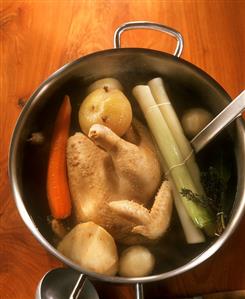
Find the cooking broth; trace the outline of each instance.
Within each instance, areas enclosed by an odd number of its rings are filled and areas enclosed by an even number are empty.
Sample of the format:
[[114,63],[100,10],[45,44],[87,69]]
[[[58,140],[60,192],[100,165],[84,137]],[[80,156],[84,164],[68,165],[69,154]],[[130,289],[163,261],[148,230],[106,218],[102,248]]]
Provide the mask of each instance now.
[[[27,209],[31,211],[33,219],[41,233],[49,242],[55,246],[57,240],[54,235],[47,220],[50,214],[47,202],[46,187],[46,181],[47,165],[50,143],[55,116],[64,94],[69,94],[72,106],[72,120],[70,134],[71,135],[80,130],[78,119],[78,110],[82,101],[85,97],[85,91],[88,85],[99,78],[91,78],[87,81],[80,79],[71,81],[64,85],[61,90],[55,92],[47,104],[38,111],[34,128],[31,123],[32,132],[41,131],[45,137],[45,143],[41,146],[25,143],[23,153],[23,165],[26,165],[22,169],[22,189],[27,198],[32,198],[32,201],[29,200],[25,202]],[[216,240],[213,238],[207,239],[205,243],[197,244],[187,244],[175,209],[174,209],[171,221],[170,227],[160,241],[152,245],[147,245],[156,258],[156,264],[153,274],[158,274],[172,270],[185,264],[206,250]],[[215,160],[220,153],[224,155],[227,166],[232,174],[226,196],[226,211],[228,218],[235,197],[237,177],[236,178],[235,157],[229,130],[226,130],[212,142],[196,156],[197,161],[201,171],[205,171]],[[167,90],[171,101],[179,117],[180,117],[185,109],[198,106],[206,109],[213,113],[211,109],[205,101],[205,95],[187,85],[178,82],[167,78],[163,78],[166,83]],[[146,74],[140,72],[136,73],[129,72],[127,78],[118,76],[117,78],[124,87],[124,92],[130,101],[133,109],[133,115],[146,124],[144,117],[138,105],[132,96],[131,91],[134,86],[140,84],[144,84],[153,78],[160,75],[156,73]],[[125,245],[117,244],[119,253],[125,248]],[[72,226],[72,221],[65,222],[68,227]]]

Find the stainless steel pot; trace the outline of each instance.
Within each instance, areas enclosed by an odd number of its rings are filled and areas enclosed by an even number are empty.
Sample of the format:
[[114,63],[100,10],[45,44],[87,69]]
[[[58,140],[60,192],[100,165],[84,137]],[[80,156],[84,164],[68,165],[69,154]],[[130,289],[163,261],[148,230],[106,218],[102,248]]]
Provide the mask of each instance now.
[[[111,277],[90,272],[83,269],[64,256],[60,254],[52,244],[52,233],[47,223],[48,208],[46,202],[46,195],[45,184],[48,148],[55,114],[64,94],[70,94],[74,111],[74,119],[73,127],[76,127],[76,111],[84,94],[85,86],[102,77],[115,77],[119,79],[129,92],[135,84],[144,82],[157,76],[163,77],[168,84],[170,96],[174,97],[177,110],[187,105],[195,105],[204,106],[216,116],[232,100],[222,87],[213,79],[200,69],[179,57],[183,48],[183,39],[180,33],[163,25],[146,22],[131,22],[123,25],[116,30],[114,37],[114,49],[97,52],[78,59],[62,67],[47,79],[33,94],[25,106],[17,122],[12,138],[9,159],[9,174],[15,200],[21,217],[38,241],[52,254],[67,265],[96,279],[116,283],[136,283],[137,295],[139,299],[142,294],[142,283],[162,280],[184,272],[196,266],[204,261],[220,248],[236,228],[242,216],[245,205],[245,129],[243,120],[239,117],[223,134],[218,141],[222,143],[221,152],[225,147],[230,153],[232,162],[233,185],[231,192],[232,206],[230,212],[229,222],[223,234],[218,238],[204,245],[188,247],[184,254],[176,249],[177,258],[166,266],[159,264],[157,272],[150,276],[137,278]],[[159,30],[169,34],[176,38],[177,46],[174,55],[148,49],[132,48],[120,48],[120,37],[123,30],[145,28]],[[26,141],[32,132],[43,131],[46,139],[45,145],[39,147],[31,145]],[[201,151],[200,155],[205,155],[205,151],[212,151],[212,143],[209,148]]]

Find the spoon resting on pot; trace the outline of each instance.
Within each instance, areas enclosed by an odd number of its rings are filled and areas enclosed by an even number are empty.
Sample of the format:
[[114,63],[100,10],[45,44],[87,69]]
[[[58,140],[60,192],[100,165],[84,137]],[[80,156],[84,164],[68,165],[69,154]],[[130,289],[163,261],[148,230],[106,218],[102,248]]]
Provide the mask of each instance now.
[[194,137],[191,141],[192,146],[196,153],[198,152],[204,147],[219,133],[236,118],[242,114],[242,113],[245,109],[245,90],[244,90],[224,109],[206,126]]

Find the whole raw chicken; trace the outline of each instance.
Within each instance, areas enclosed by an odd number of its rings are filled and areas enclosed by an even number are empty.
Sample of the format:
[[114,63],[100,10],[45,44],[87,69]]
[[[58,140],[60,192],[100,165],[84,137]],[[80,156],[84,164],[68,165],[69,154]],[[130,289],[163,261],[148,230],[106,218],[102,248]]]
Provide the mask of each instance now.
[[134,119],[132,125],[123,138],[121,138],[115,134],[108,128],[102,125],[93,125],[90,129],[88,137],[81,133],[77,133],[69,138],[67,148],[67,163],[69,183],[75,217],[77,222],[83,222],[92,221],[103,227],[117,240],[123,243],[132,244],[157,239],[163,235],[169,225],[172,209],[172,199],[169,181],[164,181],[161,185],[161,172],[159,163],[152,140],[146,128],[138,121]]

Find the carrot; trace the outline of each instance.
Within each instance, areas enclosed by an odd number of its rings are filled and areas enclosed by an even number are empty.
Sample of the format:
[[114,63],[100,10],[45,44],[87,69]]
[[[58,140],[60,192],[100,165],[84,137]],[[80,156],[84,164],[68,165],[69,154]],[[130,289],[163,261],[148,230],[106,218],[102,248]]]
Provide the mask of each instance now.
[[71,116],[71,108],[69,96],[65,96],[57,115],[54,127],[53,135],[52,135],[50,151],[48,164],[47,179],[47,193],[48,201],[52,216],[56,219],[63,219],[67,217],[71,214],[71,200],[70,195],[67,175],[66,158],[66,148],[67,140],[69,135],[69,131]]

